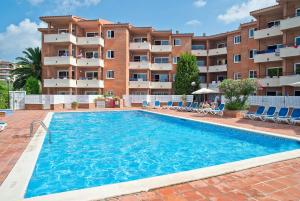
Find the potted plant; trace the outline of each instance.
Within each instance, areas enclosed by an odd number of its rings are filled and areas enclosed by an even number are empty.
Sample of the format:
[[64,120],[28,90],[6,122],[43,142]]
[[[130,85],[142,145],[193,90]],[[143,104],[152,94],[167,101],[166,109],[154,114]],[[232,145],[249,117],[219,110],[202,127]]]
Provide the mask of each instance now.
[[71,107],[73,110],[77,110],[79,105],[79,103],[75,101],[71,103]]
[[226,110],[224,112],[224,116],[236,118],[239,118],[243,116],[244,110],[245,110],[250,107],[249,106],[247,102],[249,96],[255,92],[257,88],[257,84],[255,80],[251,79],[237,80],[227,79],[222,82],[219,86],[220,89],[223,93],[225,97],[225,106]]

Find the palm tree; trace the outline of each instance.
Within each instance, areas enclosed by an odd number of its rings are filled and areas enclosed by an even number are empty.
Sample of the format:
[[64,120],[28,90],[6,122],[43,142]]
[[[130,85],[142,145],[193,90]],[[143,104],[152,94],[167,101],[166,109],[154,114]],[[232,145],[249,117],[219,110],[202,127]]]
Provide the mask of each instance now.
[[27,48],[23,51],[24,57],[18,57],[16,58],[18,66],[15,70],[12,71],[12,75],[14,75],[16,79],[15,80],[13,85],[15,89],[19,89],[24,88],[26,81],[29,77],[33,77],[41,81],[41,75],[42,71],[41,66],[41,51],[39,47],[35,47],[37,48]]

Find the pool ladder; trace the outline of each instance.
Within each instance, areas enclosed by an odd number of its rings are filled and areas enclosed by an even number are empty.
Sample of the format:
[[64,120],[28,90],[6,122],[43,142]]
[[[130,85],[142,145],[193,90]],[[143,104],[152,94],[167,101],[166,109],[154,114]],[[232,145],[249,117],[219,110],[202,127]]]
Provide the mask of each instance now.
[[35,124],[38,124],[44,128],[44,130],[48,132],[48,137],[49,135],[48,139],[49,143],[52,143],[51,137],[51,133],[48,128],[44,123],[44,122],[39,120],[35,120],[34,122],[33,120],[30,126],[30,137],[32,137],[33,133],[33,129]]

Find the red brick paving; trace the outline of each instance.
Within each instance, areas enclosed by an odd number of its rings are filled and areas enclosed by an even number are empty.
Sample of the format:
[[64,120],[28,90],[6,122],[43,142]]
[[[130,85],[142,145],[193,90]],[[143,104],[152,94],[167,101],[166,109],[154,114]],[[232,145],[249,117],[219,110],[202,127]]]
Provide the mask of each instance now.
[[[300,201],[300,158],[291,160],[275,163],[242,171],[210,178],[157,189],[151,191],[107,199],[107,201],[199,201],[203,200],[208,201],[240,201],[245,200],[258,201]],[[43,119],[47,112],[45,111],[17,111],[12,115],[0,119],[5,121],[9,124],[8,128],[0,134],[0,183],[2,183],[24,150],[29,141],[29,127],[32,120]],[[300,137],[300,126],[293,126],[281,124],[267,123],[241,119],[237,119],[213,117],[199,117],[193,113],[185,113],[173,111],[155,110],[155,111],[187,117],[237,126],[264,131],[280,133],[286,135]]]

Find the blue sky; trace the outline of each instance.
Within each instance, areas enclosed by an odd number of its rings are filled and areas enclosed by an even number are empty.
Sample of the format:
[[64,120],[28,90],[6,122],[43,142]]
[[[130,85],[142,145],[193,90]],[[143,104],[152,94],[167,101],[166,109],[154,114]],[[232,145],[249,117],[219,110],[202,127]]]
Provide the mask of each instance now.
[[2,18],[0,22],[0,59],[12,60],[17,56],[21,55],[21,51],[26,47],[39,45],[40,41],[40,36],[36,29],[41,26],[45,26],[39,20],[39,16],[46,15],[58,15],[71,14],[93,19],[100,18],[106,19],[115,22],[129,22],[134,25],[139,26],[152,26],[157,29],[167,29],[178,30],[181,32],[193,32],[200,36],[203,32],[209,35],[232,30],[238,27],[241,22],[245,22],[250,20],[249,11],[275,4],[275,0],[7,0],[1,1],[2,5],[0,9]]

